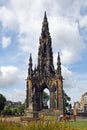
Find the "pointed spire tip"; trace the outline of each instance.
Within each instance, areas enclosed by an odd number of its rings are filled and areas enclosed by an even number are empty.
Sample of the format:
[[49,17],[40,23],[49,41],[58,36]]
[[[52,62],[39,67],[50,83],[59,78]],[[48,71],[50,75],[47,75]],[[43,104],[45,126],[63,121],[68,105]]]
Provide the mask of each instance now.
[[60,57],[60,52],[58,52],[58,57]]
[[29,61],[30,60],[31,62],[32,58],[32,54],[30,53]]
[[46,10],[45,12],[45,17],[46,15]]
[[46,10],[44,14],[44,19],[47,19]]
[[30,57],[32,57],[32,54],[30,52]]

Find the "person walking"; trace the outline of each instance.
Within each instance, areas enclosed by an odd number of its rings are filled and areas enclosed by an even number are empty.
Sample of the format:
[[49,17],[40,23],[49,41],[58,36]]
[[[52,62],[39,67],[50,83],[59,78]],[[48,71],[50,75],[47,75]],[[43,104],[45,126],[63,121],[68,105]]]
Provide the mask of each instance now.
[[74,121],[76,121],[77,111],[74,107],[73,111]]

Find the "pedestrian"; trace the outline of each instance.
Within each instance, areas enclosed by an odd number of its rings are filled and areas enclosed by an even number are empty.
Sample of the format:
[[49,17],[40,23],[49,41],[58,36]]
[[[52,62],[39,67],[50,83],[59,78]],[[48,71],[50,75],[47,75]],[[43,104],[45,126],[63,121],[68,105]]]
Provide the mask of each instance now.
[[43,114],[45,113],[41,113],[41,117],[40,115],[41,120],[44,120],[45,115]]
[[73,110],[74,121],[76,121],[77,111],[75,107]]

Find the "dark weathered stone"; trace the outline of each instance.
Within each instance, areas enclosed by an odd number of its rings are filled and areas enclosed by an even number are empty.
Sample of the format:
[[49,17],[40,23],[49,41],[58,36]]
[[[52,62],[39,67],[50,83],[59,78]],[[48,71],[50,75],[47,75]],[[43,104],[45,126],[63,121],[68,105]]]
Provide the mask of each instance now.
[[[53,54],[51,44],[52,44],[51,39],[51,37],[49,31],[48,23],[46,13],[46,11],[44,17],[42,24],[42,28],[41,35],[39,41],[38,58],[38,63],[34,70],[32,68],[32,57],[30,54],[29,62],[28,75],[27,80],[26,101],[26,112],[29,113],[36,113],[45,108],[43,104],[43,92],[46,87],[49,90],[50,94],[50,110],[57,111],[55,112],[63,113],[63,78],[61,74],[61,67],[60,56],[58,52],[57,65],[57,70],[55,70],[53,63]],[[31,115],[34,117],[35,115],[36,114]]]

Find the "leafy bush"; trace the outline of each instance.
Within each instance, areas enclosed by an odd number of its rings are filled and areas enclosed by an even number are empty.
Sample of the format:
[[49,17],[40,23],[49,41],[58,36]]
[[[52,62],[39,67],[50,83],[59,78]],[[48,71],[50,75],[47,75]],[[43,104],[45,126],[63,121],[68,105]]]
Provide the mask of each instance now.
[[1,113],[1,114],[6,115],[11,115],[12,112],[10,107],[9,106],[5,106],[2,112]]
[[23,115],[24,113],[25,108],[25,104],[24,103],[22,104],[21,105],[17,107],[13,107],[9,106],[6,105],[2,111],[1,112],[2,115]]

